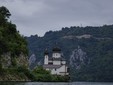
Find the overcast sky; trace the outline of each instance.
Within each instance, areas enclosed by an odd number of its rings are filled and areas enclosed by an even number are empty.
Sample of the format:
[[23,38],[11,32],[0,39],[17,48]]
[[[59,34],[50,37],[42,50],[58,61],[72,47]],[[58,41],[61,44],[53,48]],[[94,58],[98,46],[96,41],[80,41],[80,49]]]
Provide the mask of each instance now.
[[113,0],[0,0],[0,6],[6,6],[10,11],[12,15],[11,17],[11,21],[17,25],[17,29],[19,30],[22,35],[28,36],[38,34],[39,36],[43,36],[45,32],[46,32],[50,30],[59,30],[63,27],[77,26],[81,26],[82,23],[82,26],[100,26],[106,24],[113,24]]

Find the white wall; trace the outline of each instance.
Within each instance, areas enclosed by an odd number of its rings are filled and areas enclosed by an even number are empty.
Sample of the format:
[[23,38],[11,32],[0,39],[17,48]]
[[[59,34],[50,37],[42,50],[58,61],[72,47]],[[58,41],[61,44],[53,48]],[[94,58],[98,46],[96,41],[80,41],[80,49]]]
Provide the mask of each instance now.
[[48,63],[52,63],[53,61],[52,60],[48,60]]
[[63,72],[67,72],[67,66],[63,65],[63,66],[55,70],[56,69],[52,69],[51,71],[51,74],[64,75],[66,74]]
[[48,55],[45,55],[44,62],[44,64],[48,64]]
[[53,61],[53,65],[61,65],[61,61]]
[[53,61],[53,65],[59,65],[64,64],[62,65],[66,64],[66,61]]
[[61,57],[61,53],[53,53],[52,57],[56,58],[60,58]]

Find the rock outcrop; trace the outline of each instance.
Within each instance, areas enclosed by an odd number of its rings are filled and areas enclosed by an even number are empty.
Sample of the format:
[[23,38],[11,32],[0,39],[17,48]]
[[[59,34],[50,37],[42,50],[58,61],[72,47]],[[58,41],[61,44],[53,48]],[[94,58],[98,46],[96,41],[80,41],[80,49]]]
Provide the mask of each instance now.
[[8,68],[14,65],[14,63],[17,67],[21,66],[28,67],[28,59],[26,55],[22,53],[18,56],[14,57],[12,57],[10,52],[6,53],[5,52],[2,56],[1,54],[1,62],[2,68]]
[[81,65],[88,63],[86,51],[85,53],[80,47],[79,45],[78,48],[72,51],[72,53],[70,57],[70,66],[76,68],[76,69],[80,69]]

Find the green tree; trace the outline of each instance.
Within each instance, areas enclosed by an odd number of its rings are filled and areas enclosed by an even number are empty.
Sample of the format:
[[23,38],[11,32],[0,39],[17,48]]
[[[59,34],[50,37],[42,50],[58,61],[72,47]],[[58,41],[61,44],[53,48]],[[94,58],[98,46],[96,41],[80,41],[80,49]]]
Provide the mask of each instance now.
[[0,8],[0,25],[4,25],[7,21],[8,19],[11,15],[11,14],[7,8],[3,6],[1,7]]

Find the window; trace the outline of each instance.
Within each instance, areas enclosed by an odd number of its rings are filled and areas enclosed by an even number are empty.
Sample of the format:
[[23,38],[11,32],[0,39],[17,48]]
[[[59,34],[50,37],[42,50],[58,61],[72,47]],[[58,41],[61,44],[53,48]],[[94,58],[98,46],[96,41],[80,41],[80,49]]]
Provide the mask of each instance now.
[[56,72],[56,67],[55,70]]

